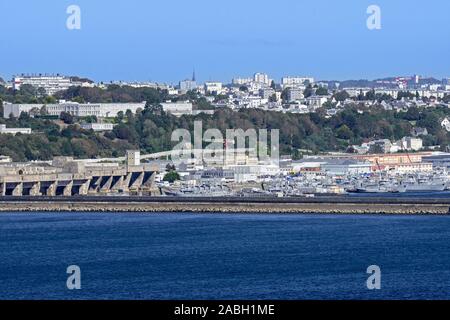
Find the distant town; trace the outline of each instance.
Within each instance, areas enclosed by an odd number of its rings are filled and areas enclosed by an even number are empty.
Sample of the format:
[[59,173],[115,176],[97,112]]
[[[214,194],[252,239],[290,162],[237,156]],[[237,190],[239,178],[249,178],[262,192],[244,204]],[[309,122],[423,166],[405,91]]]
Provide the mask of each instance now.
[[[96,83],[92,80],[75,76],[23,74],[15,76],[9,81],[0,80],[0,103],[2,118],[0,122],[0,195],[24,196],[103,195],[218,196],[312,197],[318,194],[376,193],[397,193],[430,191],[443,192],[450,189],[448,170],[450,166],[450,78],[440,80],[419,75],[372,80],[318,81],[313,76],[285,76],[278,81],[263,73],[256,73],[250,77],[235,77],[229,84],[213,80],[198,84],[195,73],[175,85],[146,82],[124,82]],[[275,163],[253,157],[248,151],[236,151],[232,159],[211,164],[195,158],[181,164],[175,164],[170,158],[173,145],[169,134],[178,128],[192,129],[194,121],[203,121],[205,128],[232,129],[280,129],[280,159]]]

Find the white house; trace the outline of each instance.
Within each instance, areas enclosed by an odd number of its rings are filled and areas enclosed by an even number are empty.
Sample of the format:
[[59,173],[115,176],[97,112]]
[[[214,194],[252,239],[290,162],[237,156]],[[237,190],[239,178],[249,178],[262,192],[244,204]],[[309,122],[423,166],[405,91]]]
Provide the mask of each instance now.
[[450,132],[450,120],[447,118],[446,118],[441,122],[441,126],[446,129],[446,130]]
[[9,134],[16,135],[17,133],[26,134],[31,134],[31,128],[6,128],[6,125],[2,124],[0,124],[0,134]]
[[86,124],[81,124],[81,128],[86,130],[101,131],[109,131],[113,130],[114,124],[110,123],[84,123]]

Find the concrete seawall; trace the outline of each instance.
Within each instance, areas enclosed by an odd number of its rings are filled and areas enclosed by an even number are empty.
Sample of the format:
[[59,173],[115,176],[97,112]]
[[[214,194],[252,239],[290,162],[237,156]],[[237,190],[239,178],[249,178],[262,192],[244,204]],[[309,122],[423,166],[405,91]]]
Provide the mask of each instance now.
[[213,213],[279,213],[302,214],[308,213],[327,214],[416,214],[445,215],[449,214],[450,205],[445,203],[359,203],[305,202],[300,203],[266,202],[227,202],[189,201],[183,202],[183,200],[166,202],[164,200],[147,202],[143,201],[81,201],[62,200],[58,201],[0,201],[0,212],[118,212],[160,212]]

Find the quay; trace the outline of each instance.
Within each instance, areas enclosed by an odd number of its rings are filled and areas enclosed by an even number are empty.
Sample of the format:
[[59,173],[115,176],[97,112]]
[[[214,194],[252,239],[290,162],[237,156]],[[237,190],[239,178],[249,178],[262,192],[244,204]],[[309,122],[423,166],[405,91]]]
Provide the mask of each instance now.
[[332,196],[309,198],[280,198],[258,197],[253,198],[231,197],[216,198],[212,197],[183,197],[139,196],[43,196],[39,197],[25,196],[16,197],[12,196],[0,197],[0,212],[111,212],[188,213],[275,213],[298,214],[377,214],[448,215],[450,207],[450,198],[394,198],[372,197],[357,198],[342,196]]

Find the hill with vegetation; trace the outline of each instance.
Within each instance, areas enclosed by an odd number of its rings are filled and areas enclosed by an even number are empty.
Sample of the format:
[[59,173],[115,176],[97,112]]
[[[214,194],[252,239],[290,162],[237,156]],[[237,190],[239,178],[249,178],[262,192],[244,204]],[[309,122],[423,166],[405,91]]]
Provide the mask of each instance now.
[[[167,91],[148,88],[136,88],[111,86],[107,89],[91,88],[73,88],[57,94],[56,97],[41,96],[27,88],[15,92],[0,86],[0,110],[2,101],[29,103],[36,101],[43,103],[61,98],[79,101],[102,102],[126,102],[147,101],[146,107],[135,114],[130,112],[122,113],[110,120],[117,124],[112,132],[98,133],[81,129],[75,122],[88,119],[50,119],[43,117],[31,117],[27,114],[23,114],[18,118],[0,119],[0,124],[5,124],[9,127],[31,127],[34,133],[30,135],[0,135],[0,155],[11,156],[15,161],[38,160],[48,160],[55,156],[63,155],[81,158],[111,157],[122,156],[127,149],[140,148],[144,154],[170,150],[174,144],[170,141],[173,130],[181,128],[193,130],[194,121],[202,120],[204,129],[219,128],[225,136],[226,129],[279,129],[281,154],[289,154],[297,158],[301,156],[299,149],[309,150],[313,153],[332,151],[346,151],[349,146],[375,139],[384,139],[397,140],[410,135],[411,129],[415,126],[427,128],[430,135],[423,137],[425,146],[439,145],[444,149],[450,144],[450,134],[440,127],[440,119],[450,115],[450,109],[442,107],[421,109],[412,108],[405,112],[387,111],[380,107],[372,107],[368,109],[357,104],[331,117],[326,117],[326,112],[322,109],[310,114],[297,114],[251,109],[235,111],[225,108],[219,109],[212,115],[205,114],[177,117],[163,112],[158,103],[170,98]],[[191,99],[199,106],[212,108],[205,99],[190,93],[177,99]]]

